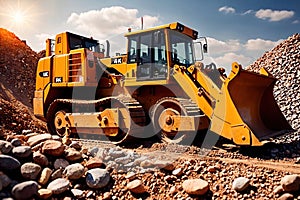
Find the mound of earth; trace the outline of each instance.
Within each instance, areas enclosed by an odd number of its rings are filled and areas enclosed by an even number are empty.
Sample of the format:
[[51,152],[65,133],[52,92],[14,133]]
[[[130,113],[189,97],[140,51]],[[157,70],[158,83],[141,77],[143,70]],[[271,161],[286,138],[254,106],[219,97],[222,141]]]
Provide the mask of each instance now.
[[281,110],[288,121],[294,129],[299,130],[300,128],[300,66],[300,34],[296,33],[285,40],[275,47],[270,51],[265,53],[262,57],[246,68],[249,70],[257,72],[263,67],[269,71],[272,75],[278,79],[278,80],[274,88],[274,95],[277,102]]
[[36,69],[37,63],[39,59],[39,55],[34,51],[23,41],[18,38],[14,33],[10,32],[5,29],[0,28],[0,77],[1,81],[0,86],[1,91],[0,96],[2,98],[9,101],[11,100],[11,96],[7,94],[8,92],[12,94],[14,98],[21,102],[27,106],[32,107],[32,100],[34,92],[35,83]]
[[30,130],[36,132],[42,132],[46,131],[44,122],[41,121],[35,118],[29,108],[18,101],[14,100],[10,102],[0,98],[0,136],[15,134],[20,134],[26,130]]
[[35,118],[32,113],[32,101],[34,93],[36,68],[38,61],[42,54],[43,53],[37,53],[30,48],[26,43],[18,38],[15,34],[4,29],[0,28],[0,81],[0,135],[7,134],[11,132],[17,133],[25,129],[29,129],[39,131],[45,130],[44,124]]

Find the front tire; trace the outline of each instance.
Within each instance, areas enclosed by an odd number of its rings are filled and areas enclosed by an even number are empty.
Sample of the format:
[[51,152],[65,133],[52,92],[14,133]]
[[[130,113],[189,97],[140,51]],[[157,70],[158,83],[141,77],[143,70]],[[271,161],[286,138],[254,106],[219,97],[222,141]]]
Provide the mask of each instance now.
[[177,116],[175,117],[182,116],[188,116],[188,112],[178,99],[174,98],[163,98],[158,101],[154,106],[151,112],[151,118],[153,125],[154,130],[159,140],[165,143],[171,143],[189,145],[193,143],[194,135],[195,137],[196,131],[195,132],[195,133],[184,131],[178,131],[174,126],[174,121],[172,121],[172,117]]

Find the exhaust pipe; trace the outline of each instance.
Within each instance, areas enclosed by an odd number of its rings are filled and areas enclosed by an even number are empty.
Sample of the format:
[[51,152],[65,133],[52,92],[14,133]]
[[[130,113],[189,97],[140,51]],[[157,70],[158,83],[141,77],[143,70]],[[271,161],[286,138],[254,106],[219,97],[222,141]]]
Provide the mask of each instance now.
[[110,56],[110,44],[108,40],[106,40],[106,56],[104,57],[109,58]]

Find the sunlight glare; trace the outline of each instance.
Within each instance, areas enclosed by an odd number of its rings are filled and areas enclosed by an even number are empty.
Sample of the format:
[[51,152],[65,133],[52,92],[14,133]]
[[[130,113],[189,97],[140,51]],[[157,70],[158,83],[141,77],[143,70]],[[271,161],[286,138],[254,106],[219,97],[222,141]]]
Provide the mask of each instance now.
[[13,21],[18,24],[20,24],[24,22],[24,16],[25,18],[24,14],[19,11],[13,14],[15,15],[11,16],[13,17]]
[[19,0],[15,1],[4,1],[0,0],[0,19],[1,21],[0,26],[6,27],[12,31],[19,32],[20,32],[33,28],[35,23],[37,22],[37,16],[41,15],[41,13],[39,13],[35,4],[29,4],[24,1]]

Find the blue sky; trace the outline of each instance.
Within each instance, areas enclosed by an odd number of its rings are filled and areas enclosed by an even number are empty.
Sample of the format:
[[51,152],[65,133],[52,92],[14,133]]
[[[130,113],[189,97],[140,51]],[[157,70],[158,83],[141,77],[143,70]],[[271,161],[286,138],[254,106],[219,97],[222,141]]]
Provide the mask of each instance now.
[[58,32],[69,31],[87,36],[91,36],[102,41],[109,39],[111,43],[113,52],[124,52],[126,45],[123,36],[129,26],[137,30],[140,26],[140,18],[144,17],[144,28],[178,21],[199,31],[200,35],[208,38],[209,52],[206,56],[205,62],[214,62],[230,70],[231,62],[236,61],[245,66],[249,65],[265,52],[271,49],[289,36],[300,32],[300,0],[212,0],[208,1],[200,0],[118,0],[52,0],[48,1],[34,0],[0,0],[0,27],[5,28],[13,32],[21,39],[26,40],[28,45],[35,51],[41,51],[44,47],[44,42],[47,37],[54,37]]

